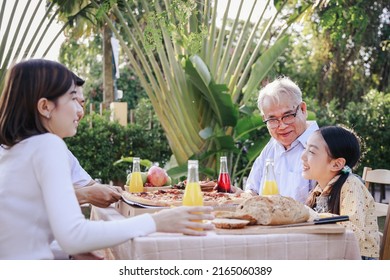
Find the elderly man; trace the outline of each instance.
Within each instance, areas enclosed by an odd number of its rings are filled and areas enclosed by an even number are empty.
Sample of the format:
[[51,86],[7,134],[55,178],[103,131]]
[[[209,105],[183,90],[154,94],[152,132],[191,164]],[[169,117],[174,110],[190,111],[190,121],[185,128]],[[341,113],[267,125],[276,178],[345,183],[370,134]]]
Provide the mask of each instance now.
[[306,104],[302,99],[302,94],[300,88],[288,78],[283,77],[275,80],[267,85],[260,91],[258,99],[258,107],[262,115],[269,132],[272,137],[254,163],[246,183],[246,191],[254,194],[261,194],[264,181],[265,164],[267,159],[273,159],[276,181],[281,195],[291,197],[304,203],[309,192],[314,186],[315,182],[302,178],[302,171],[301,154],[305,148],[307,139],[313,132],[319,128],[316,122],[312,121],[307,121],[307,109]]

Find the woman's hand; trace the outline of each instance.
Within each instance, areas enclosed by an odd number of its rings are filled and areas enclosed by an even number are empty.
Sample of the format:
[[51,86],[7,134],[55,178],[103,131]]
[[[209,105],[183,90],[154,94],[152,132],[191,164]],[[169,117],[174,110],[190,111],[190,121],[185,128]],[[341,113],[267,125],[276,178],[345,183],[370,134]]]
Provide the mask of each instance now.
[[94,252],[90,252],[86,253],[82,253],[70,256],[70,259],[77,260],[104,260],[104,257],[99,254],[98,254]]
[[204,230],[210,230],[214,229],[214,225],[210,223],[205,223],[205,221],[214,219],[214,216],[210,213],[214,209],[211,207],[197,206],[191,207],[187,206],[175,207],[177,208],[166,209],[158,212],[152,215],[153,218],[156,224],[156,229],[158,232],[181,233],[189,235],[197,235],[199,236],[207,234]]

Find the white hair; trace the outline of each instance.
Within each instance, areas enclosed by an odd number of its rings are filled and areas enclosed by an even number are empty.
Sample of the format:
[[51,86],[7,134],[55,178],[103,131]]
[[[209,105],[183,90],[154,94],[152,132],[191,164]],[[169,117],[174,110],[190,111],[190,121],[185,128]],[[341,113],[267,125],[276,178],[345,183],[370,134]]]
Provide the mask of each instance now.
[[287,77],[281,77],[276,79],[272,82],[268,84],[263,88],[259,92],[257,104],[260,111],[263,115],[263,109],[262,111],[264,99],[267,96],[271,98],[278,104],[280,100],[284,100],[288,99],[292,101],[293,103],[298,104],[302,102],[302,93],[299,87],[292,80]]

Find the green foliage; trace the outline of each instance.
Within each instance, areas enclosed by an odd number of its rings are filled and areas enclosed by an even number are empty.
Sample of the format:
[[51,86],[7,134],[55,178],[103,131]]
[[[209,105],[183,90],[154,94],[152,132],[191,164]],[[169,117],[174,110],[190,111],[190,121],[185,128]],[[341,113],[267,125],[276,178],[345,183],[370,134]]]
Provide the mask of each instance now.
[[346,124],[355,129],[365,143],[365,155],[363,156],[359,174],[362,174],[362,168],[365,166],[369,166],[373,168],[379,168],[390,169],[390,149],[388,145],[390,142],[390,130],[389,132],[390,123],[389,119],[390,115],[390,93],[382,93],[375,90],[372,90],[363,97],[363,102],[349,102],[345,111]]
[[362,36],[366,30],[369,21],[370,15],[366,9],[368,7],[367,2],[371,1],[358,1],[354,3],[342,1],[338,0],[339,1],[332,1],[327,8],[322,11],[320,19],[320,23],[324,30],[329,32],[331,40],[335,42],[340,42],[345,49],[347,44],[347,40],[344,40],[346,32],[351,33],[349,32],[356,29],[354,40],[360,41]]
[[[155,5],[156,11],[151,10],[147,13],[145,30],[143,32],[146,45],[145,50],[149,52],[158,49],[163,49],[163,34],[162,29],[166,30],[178,44],[184,46],[189,54],[196,54],[202,49],[202,42],[207,33],[207,30],[196,25],[196,23],[192,21],[191,28],[196,32],[188,32],[188,23],[195,19],[199,14],[196,1],[192,0],[185,1],[179,0],[173,0],[168,5],[170,9],[164,9],[163,1],[158,1],[162,3]],[[171,10],[175,10],[174,17],[170,14]],[[202,29],[201,33],[198,29]]]
[[[185,165],[190,157],[202,157],[204,166],[214,168],[221,148],[226,151],[229,146],[235,153],[234,145],[237,139],[233,139],[234,129],[237,123],[237,109],[245,100],[246,93],[242,90],[250,76],[252,88],[256,87],[287,44],[287,40],[282,38],[285,31],[300,15],[310,10],[311,2],[303,4],[299,1],[279,1],[278,9],[269,19],[264,16],[271,2],[267,2],[259,18],[255,20],[250,16],[247,21],[241,21],[238,16],[233,20],[227,20],[229,12],[225,11],[221,25],[217,16],[217,2],[207,1],[187,1],[173,0],[167,1],[142,2],[142,9],[132,9],[125,3],[126,9],[119,10],[114,6],[110,14],[105,15],[108,26],[119,41],[125,56],[134,70],[152,103],[154,109],[163,127],[178,165]],[[296,8],[287,15],[280,12],[288,2]],[[259,62],[252,72],[252,64]],[[181,67],[183,61],[187,63],[185,68]],[[255,8],[253,3],[251,15]],[[193,67],[188,66],[190,60]],[[281,42],[279,46],[274,42]],[[202,155],[209,155],[208,159]],[[223,145],[221,139],[225,139]]]
[[87,116],[80,122],[77,135],[71,138],[67,138],[66,142],[69,148],[78,159],[82,167],[90,174],[92,178],[100,178],[104,182],[108,182],[109,180],[118,181],[123,181],[126,176],[126,169],[122,169],[118,166],[113,166],[113,162],[121,157],[128,150],[127,145],[128,132],[124,129],[116,122],[110,122],[107,117],[103,117],[97,114],[93,114]]
[[125,163],[114,165],[114,163],[124,157],[135,156],[162,164],[168,160],[171,153],[160,126],[156,125],[153,129],[148,130],[138,125],[130,125],[123,127],[119,123],[110,121],[108,115],[101,116],[97,114],[86,115],[79,125],[78,132],[74,137],[65,140],[69,148],[78,159],[82,167],[90,174],[92,178],[100,178],[103,182],[107,183],[111,180],[119,184],[126,182],[126,178],[129,165]]
[[382,51],[380,47],[380,42],[388,37],[390,33],[388,28],[384,28],[387,24],[381,19],[386,17],[386,6],[388,6],[388,1],[359,1],[353,2],[337,1],[333,1],[324,9],[319,12],[320,20],[318,27],[323,38],[327,40],[330,47],[329,56],[326,67],[321,75],[325,78],[323,86],[325,93],[323,97],[323,101],[328,101],[335,97],[340,100],[340,108],[344,108],[349,101],[357,101],[367,92],[369,88],[376,88],[383,91],[388,85],[388,77],[389,66],[381,62],[389,59],[389,54]]
[[[72,37],[65,40],[61,46],[60,61],[75,72],[86,81],[85,85],[83,87],[85,96],[87,100],[87,104],[93,104],[95,108],[99,108],[99,104],[103,102],[103,97],[102,60],[102,39],[99,33],[95,35],[78,39]],[[117,89],[123,91],[123,98],[119,101],[127,102],[129,109],[135,109],[139,100],[142,98],[147,96],[138,79],[130,67],[122,67],[120,70],[120,78],[116,80]]]
[[[74,70],[79,76],[83,78],[88,82],[89,79],[93,77],[95,79],[101,75],[102,67],[101,61],[102,57],[102,39],[100,33],[92,36],[87,36],[78,39],[74,37],[69,37],[65,39],[61,46],[59,58],[61,63],[65,64],[68,68]],[[96,68],[97,68],[101,71],[97,72]]]
[[185,70],[188,78],[197,89],[204,100],[208,108],[205,109],[206,112],[210,110],[214,113],[216,122],[218,123],[220,127],[229,126],[236,126],[238,115],[237,105],[233,103],[227,87],[225,84],[216,84],[213,80],[212,76],[204,62],[200,57],[195,55],[188,59],[186,59]]
[[390,26],[388,22],[388,1],[379,0],[353,1],[342,1],[336,0],[327,2],[321,9],[317,9],[315,15],[311,18],[302,22],[298,29],[291,34],[291,44],[274,70],[276,75],[282,74],[290,77],[298,83],[305,97],[316,98],[323,107],[334,99],[338,101],[338,108],[344,109],[350,101],[360,102],[362,96],[372,89],[376,89],[383,92],[388,92],[390,76],[390,53],[386,48],[386,43],[390,35]]
[[355,130],[362,140],[362,155],[361,162],[358,168],[355,172],[361,175],[364,166],[368,166],[374,168],[379,168],[390,169],[390,149],[388,145],[390,142],[390,124],[389,120],[390,112],[390,93],[383,93],[375,90],[370,90],[363,98],[363,102],[349,102],[343,111],[338,110],[336,104],[335,100],[329,103],[325,107],[314,104],[308,106],[316,112],[317,120],[320,126],[328,125],[343,124]]
[[103,102],[103,94],[102,59],[102,39],[100,34],[96,34],[92,36],[87,36],[77,39],[73,37],[70,37],[65,40],[61,46],[60,55],[60,62],[67,66],[68,68],[73,70],[76,74],[85,80],[85,83],[83,87],[84,95],[86,99],[86,104],[88,109],[89,104],[93,104],[95,108],[99,108],[99,104]]
[[129,109],[135,109],[138,105],[142,98],[146,98],[147,95],[141,85],[139,79],[135,75],[131,68],[127,67],[123,67],[125,68],[120,69],[120,77],[117,81],[117,89],[123,91],[123,97],[120,102],[127,102]]
[[252,73],[249,79],[247,84],[243,89],[243,91],[248,93],[244,97],[244,102],[246,102],[252,97],[257,98],[258,86],[260,83],[266,76],[278,59],[278,57],[282,55],[287,47],[289,43],[289,36],[284,36],[275,43],[273,48],[265,51],[263,55],[259,59],[259,60],[254,63],[252,67]]

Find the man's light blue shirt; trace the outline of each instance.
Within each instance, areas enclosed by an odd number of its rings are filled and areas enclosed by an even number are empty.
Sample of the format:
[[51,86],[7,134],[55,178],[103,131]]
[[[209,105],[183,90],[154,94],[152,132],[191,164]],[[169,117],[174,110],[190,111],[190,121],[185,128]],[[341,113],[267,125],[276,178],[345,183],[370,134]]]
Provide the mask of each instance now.
[[311,180],[307,180],[302,177],[302,167],[301,156],[306,146],[306,143],[310,135],[319,128],[317,123],[313,121],[309,121],[309,127],[294,141],[289,149],[286,151],[284,147],[272,137],[264,148],[259,156],[255,161],[252,168],[246,183],[246,190],[251,190],[259,194],[261,194],[264,181],[264,175],[266,159],[270,158],[274,160],[274,169],[280,195],[291,197],[303,203],[304,203],[311,189],[315,187],[315,181]]
[[84,187],[91,183],[92,179],[90,175],[82,168],[78,160],[69,149],[68,151],[69,159],[71,167],[71,177],[73,185],[76,189],[79,188]]

